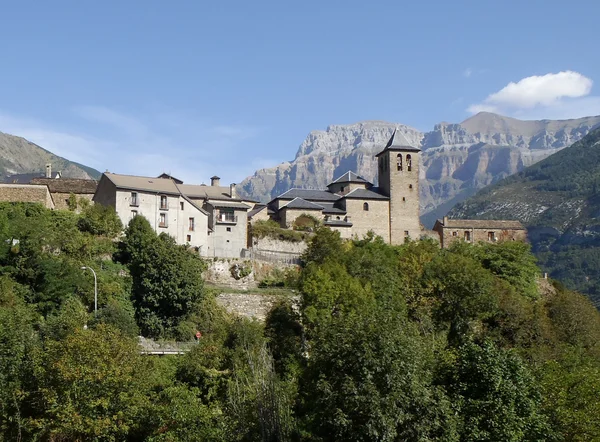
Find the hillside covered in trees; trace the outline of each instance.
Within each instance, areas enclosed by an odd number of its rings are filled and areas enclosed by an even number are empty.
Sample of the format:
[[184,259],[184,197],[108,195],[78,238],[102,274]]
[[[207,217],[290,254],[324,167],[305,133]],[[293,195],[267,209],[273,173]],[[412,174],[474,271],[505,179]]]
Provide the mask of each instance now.
[[517,219],[526,225],[533,250],[542,268],[570,288],[589,295],[596,305],[600,306],[600,201],[598,187],[600,183],[600,129],[595,129],[579,141],[555,154],[524,170],[482,190],[472,197],[454,207],[449,213],[450,217],[474,219]]
[[[201,277],[205,262],[164,235],[157,236],[143,217],[135,217],[120,237],[121,226],[114,212],[94,205],[82,213],[50,212],[36,205],[5,204],[0,206],[0,440],[91,441],[406,441],[583,441],[600,439],[600,314],[585,297],[539,278],[540,271],[525,243],[470,246],[460,242],[445,251],[429,240],[391,247],[375,236],[347,242],[326,227],[316,229],[294,284],[300,296],[299,306],[284,300],[270,311],[265,324],[232,317],[218,307]],[[203,333],[186,355],[159,357],[140,355],[137,334],[158,339],[189,339],[197,330]],[[93,313],[93,277],[82,266],[94,268],[98,273],[99,314]]]

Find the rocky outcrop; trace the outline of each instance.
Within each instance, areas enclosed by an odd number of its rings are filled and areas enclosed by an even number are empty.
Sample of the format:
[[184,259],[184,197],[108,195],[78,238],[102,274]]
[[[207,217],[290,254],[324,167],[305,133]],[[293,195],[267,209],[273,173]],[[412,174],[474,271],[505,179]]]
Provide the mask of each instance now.
[[61,157],[57,156],[37,145],[23,138],[7,134],[0,132],[0,176],[0,180],[10,175],[23,173],[44,172],[46,164],[50,163],[52,166],[52,170],[56,172],[60,171],[63,177],[85,179],[97,179],[101,175],[98,171],[83,165],[69,161]]
[[442,215],[456,203],[462,201],[482,188],[541,160],[582,138],[594,127],[600,123],[600,117],[592,117],[570,120],[523,121],[490,113],[480,113],[458,124],[440,123],[430,132],[424,133],[405,125],[376,121],[369,121],[348,125],[329,126],[325,131],[312,131],[300,146],[293,161],[283,163],[273,168],[259,170],[251,177],[246,178],[237,188],[241,193],[264,202],[293,187],[322,189],[332,180],[348,170],[352,170],[376,184],[376,162],[374,156],[387,142],[395,128],[399,129],[405,137],[407,145],[420,147],[422,151],[421,186],[421,212],[423,224],[431,226],[436,218]]

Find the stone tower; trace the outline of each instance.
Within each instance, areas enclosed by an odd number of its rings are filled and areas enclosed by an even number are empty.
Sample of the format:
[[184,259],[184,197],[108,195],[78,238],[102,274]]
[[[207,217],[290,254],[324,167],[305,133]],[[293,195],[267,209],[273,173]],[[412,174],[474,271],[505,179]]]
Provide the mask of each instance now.
[[419,148],[409,146],[403,135],[396,129],[384,149],[376,155],[378,159],[378,180],[381,193],[389,196],[389,218],[390,240],[391,244],[403,244],[406,237],[417,241],[420,235],[419,206],[419,172],[420,152]]

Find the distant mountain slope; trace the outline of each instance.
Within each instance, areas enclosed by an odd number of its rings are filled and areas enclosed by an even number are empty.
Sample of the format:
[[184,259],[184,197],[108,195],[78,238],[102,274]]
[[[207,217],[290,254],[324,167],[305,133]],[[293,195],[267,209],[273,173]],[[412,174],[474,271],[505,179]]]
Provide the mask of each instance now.
[[293,187],[322,189],[334,178],[348,170],[352,170],[375,183],[377,169],[374,156],[385,144],[396,127],[401,130],[408,144],[422,148],[421,188],[421,209],[422,221],[429,226],[455,204],[465,199],[484,187],[539,161],[582,138],[596,125],[600,124],[600,117],[591,117],[569,120],[523,121],[490,113],[482,112],[458,124],[440,123],[431,131],[424,133],[405,125],[378,121],[367,121],[355,124],[330,126],[324,131],[312,131],[300,146],[294,159],[272,168],[259,170],[251,177],[246,178],[238,187],[240,193],[264,202]]
[[94,169],[68,160],[58,156],[23,138],[16,136],[7,134],[0,132],[0,180],[9,175],[21,173],[36,172],[44,172],[46,163],[51,163],[53,172],[61,171],[62,175],[69,178],[96,179],[100,177],[101,173]]
[[449,216],[459,218],[491,219],[495,218],[518,219],[528,227],[530,240],[542,267],[549,271],[551,276],[564,282],[567,286],[589,294],[596,304],[600,305],[600,129],[596,129],[579,141],[538,163],[481,191],[474,196],[459,204],[450,211]]

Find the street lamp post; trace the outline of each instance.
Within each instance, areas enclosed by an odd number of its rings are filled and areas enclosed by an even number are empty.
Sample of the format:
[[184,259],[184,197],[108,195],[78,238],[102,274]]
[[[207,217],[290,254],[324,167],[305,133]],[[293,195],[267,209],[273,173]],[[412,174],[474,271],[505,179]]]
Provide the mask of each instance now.
[[98,295],[97,288],[97,279],[96,272],[90,267],[82,266],[81,269],[84,270],[89,270],[93,273],[94,279],[94,312],[95,318],[97,315],[97,293]]

